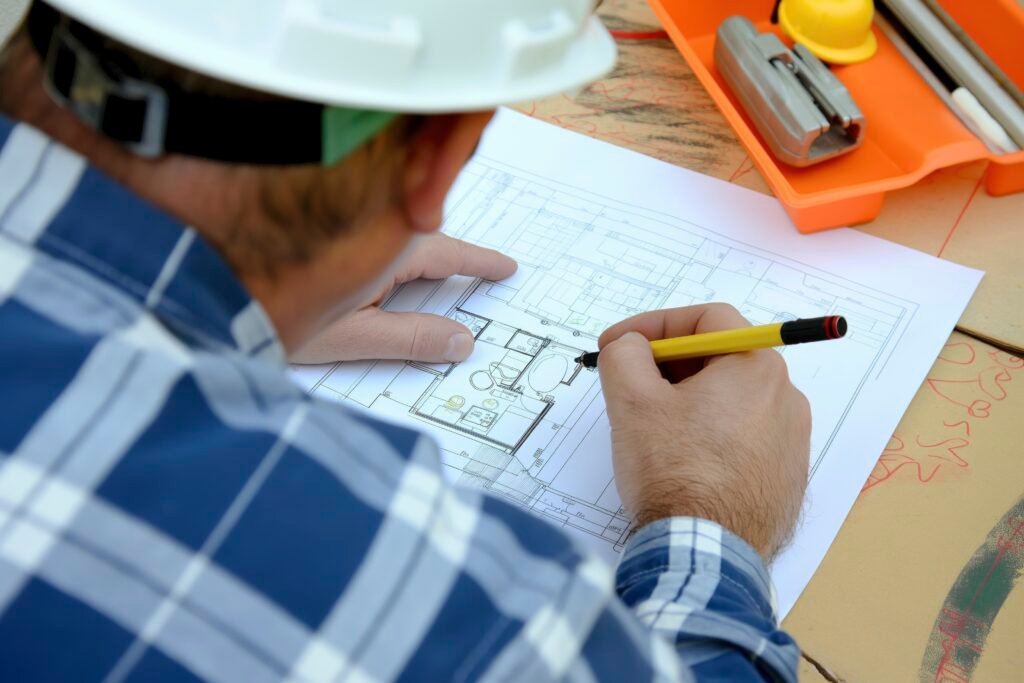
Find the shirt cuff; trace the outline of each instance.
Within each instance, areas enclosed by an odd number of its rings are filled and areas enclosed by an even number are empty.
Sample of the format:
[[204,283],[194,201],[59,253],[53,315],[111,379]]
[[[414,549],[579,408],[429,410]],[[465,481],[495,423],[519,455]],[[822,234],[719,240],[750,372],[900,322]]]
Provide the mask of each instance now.
[[727,584],[718,588],[743,597],[747,607],[769,622],[778,623],[775,594],[767,569],[761,557],[747,542],[715,522],[691,517],[672,517],[653,522],[639,529],[626,544],[616,575],[616,584],[619,593],[628,604],[635,601],[627,598],[632,592],[639,600],[649,596],[656,588],[651,582],[671,583],[684,582],[699,576],[705,585]]

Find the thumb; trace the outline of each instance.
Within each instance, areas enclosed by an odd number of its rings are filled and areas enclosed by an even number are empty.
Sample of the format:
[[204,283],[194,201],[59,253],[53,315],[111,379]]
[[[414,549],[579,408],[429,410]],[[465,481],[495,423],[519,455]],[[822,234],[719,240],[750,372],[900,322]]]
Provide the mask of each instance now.
[[649,341],[639,332],[627,332],[616,340],[606,344],[601,350],[598,359],[602,388],[608,402],[612,403],[622,398],[646,395],[667,383],[655,362]]
[[472,353],[474,346],[473,333],[463,325],[448,318],[425,313],[396,313],[370,307],[338,321],[293,355],[291,361],[299,363],[321,363],[352,360],[385,359],[415,360],[425,362],[461,362]]

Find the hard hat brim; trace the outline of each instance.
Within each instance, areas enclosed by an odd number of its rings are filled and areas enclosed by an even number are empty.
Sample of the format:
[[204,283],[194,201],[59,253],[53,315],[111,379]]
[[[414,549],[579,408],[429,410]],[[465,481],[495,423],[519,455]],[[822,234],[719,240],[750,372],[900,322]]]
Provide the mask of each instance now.
[[589,17],[582,31],[574,39],[566,58],[548,68],[541,68],[514,79],[480,78],[473,82],[431,79],[430,74],[393,83],[353,84],[314,73],[298,72],[257,54],[244,54],[161,24],[125,0],[95,0],[86,3],[68,0],[48,0],[53,6],[98,31],[154,56],[199,73],[260,91],[294,99],[338,106],[404,113],[444,113],[492,109],[500,105],[530,101],[580,88],[604,76],[615,66],[617,50],[614,40],[596,16]]
[[796,43],[802,44],[813,54],[824,62],[842,65],[851,64],[867,60],[874,55],[877,50],[877,40],[872,27],[868,28],[864,39],[858,46],[847,48],[841,48],[831,47],[807,38],[804,32],[798,29],[798,24],[795,24],[788,10],[788,5],[784,2],[779,9],[779,24],[784,34]]
[[806,47],[813,54],[823,61],[829,63],[840,65],[852,64],[865,61],[873,56],[877,50],[877,40],[873,32],[869,31],[863,43],[855,47],[843,49],[824,46],[809,40],[803,39],[796,41]]

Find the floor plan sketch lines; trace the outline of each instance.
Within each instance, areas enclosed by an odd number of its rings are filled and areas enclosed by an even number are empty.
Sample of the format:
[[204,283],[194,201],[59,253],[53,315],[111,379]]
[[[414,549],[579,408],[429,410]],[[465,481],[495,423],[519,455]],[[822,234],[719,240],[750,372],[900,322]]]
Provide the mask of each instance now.
[[477,336],[476,362],[451,365],[445,372],[440,372],[412,407],[411,412],[425,419],[472,436],[481,441],[511,453],[516,451],[548,413],[560,388],[569,387],[584,368],[574,360],[583,350],[564,346],[488,319],[479,329]]
[[592,348],[608,326],[645,310],[727,300],[754,324],[838,314],[848,317],[851,329],[841,354],[847,367],[840,380],[832,370],[836,350],[808,345],[790,365],[791,379],[807,394],[826,391],[850,396],[849,403],[833,402],[815,407],[811,471],[816,472],[857,395],[913,309],[914,305],[760,249],[735,242],[682,220],[675,220],[512,169],[478,155],[462,174],[443,227],[447,234],[503,251],[518,260],[519,272],[502,283],[458,277],[439,282],[416,282],[397,289],[384,304],[384,308],[442,314],[468,327],[476,341],[474,353],[465,363],[341,363],[316,385],[314,392],[432,432],[440,443],[444,465],[456,481],[485,489],[583,534],[590,542],[615,548],[630,527],[616,492],[608,454],[609,432],[597,371],[585,369],[574,359]]
[[501,249],[519,260],[523,273],[519,288],[494,285],[488,293],[540,319],[542,323],[564,327],[587,337],[595,337],[612,323],[645,310],[723,300],[733,302],[754,322],[771,322],[799,317],[840,313],[851,317],[852,341],[875,349],[907,305],[882,303],[870,312],[845,283],[831,282],[742,245],[729,245],[695,232],[683,221],[672,227],[673,247],[667,250],[659,237],[668,225],[664,217],[653,221],[642,214],[573,194],[568,187],[555,189],[541,180],[533,180],[495,167],[488,160],[478,158],[467,168],[466,175],[473,180],[446,221],[445,230],[452,235]]
[[[338,363],[313,389],[313,393],[334,400],[357,405],[398,422],[413,423],[434,433],[441,447],[443,463],[456,481],[487,490],[612,548],[622,543],[629,526],[615,494],[606,494],[613,477],[606,462],[592,471],[599,484],[580,486],[566,470],[568,456],[578,452],[577,444],[597,426],[599,438],[607,438],[597,373],[578,364],[577,357],[593,346],[593,339],[582,341],[580,333],[551,323],[549,317],[537,316],[513,304],[511,290],[504,284],[455,278],[441,283],[420,282],[396,290],[384,304],[384,308],[425,311],[445,315],[468,327],[476,341],[472,358],[462,363],[370,362]],[[586,466],[587,458],[578,456],[576,466]],[[601,450],[593,449],[596,460]]]
[[574,362],[580,351],[592,351],[605,328],[642,311],[714,302],[729,302],[754,324],[839,314],[847,318],[850,332],[841,340],[782,348],[790,379],[812,404],[807,511],[791,545],[771,566],[783,616],[792,606],[832,542],[884,446],[978,284],[982,274],[845,228],[802,236],[773,199],[547,125],[508,111],[501,111],[445,200],[444,233],[510,255],[520,264],[517,273],[497,283],[461,277],[402,285],[383,303],[386,309],[448,316],[466,326],[476,340],[475,352],[463,363],[347,362],[330,367],[296,369],[296,381],[313,394],[428,433],[437,445],[441,468],[449,479],[490,492],[501,499],[560,525],[586,548],[614,563],[631,527],[614,482],[611,432],[598,373]]

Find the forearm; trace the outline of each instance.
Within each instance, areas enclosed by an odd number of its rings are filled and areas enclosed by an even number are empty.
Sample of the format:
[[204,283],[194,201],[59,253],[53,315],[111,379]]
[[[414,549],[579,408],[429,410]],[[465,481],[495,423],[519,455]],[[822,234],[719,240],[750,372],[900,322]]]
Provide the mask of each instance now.
[[762,561],[749,545],[715,523],[683,516],[651,523],[638,531],[627,545],[617,573],[616,585],[619,595],[645,625],[676,646],[677,652],[698,678],[748,679],[759,676],[769,680],[796,681],[799,651],[792,638],[779,629],[771,602],[769,578]]

